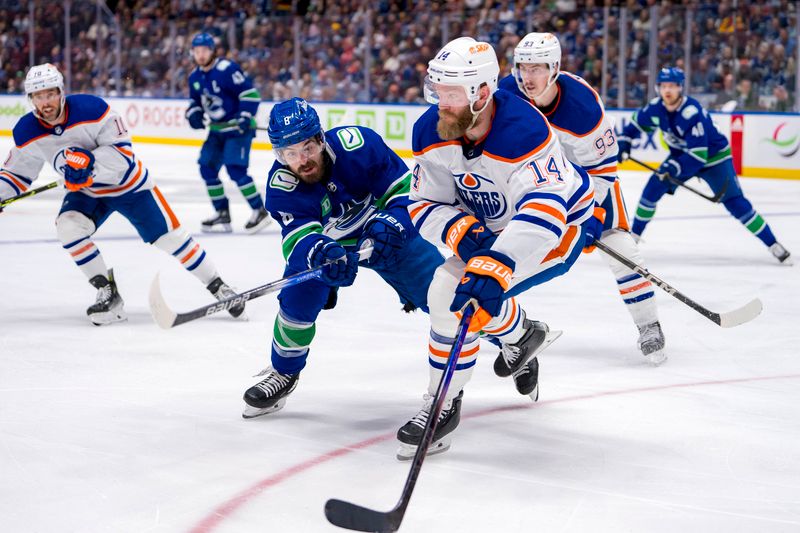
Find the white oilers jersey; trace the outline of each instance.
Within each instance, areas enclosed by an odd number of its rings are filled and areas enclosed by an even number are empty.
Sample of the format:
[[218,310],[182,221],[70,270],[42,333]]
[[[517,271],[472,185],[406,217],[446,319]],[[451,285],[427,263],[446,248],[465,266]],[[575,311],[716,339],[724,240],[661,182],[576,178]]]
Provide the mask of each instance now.
[[588,175],[567,161],[559,142],[543,115],[532,105],[500,89],[494,94],[495,110],[490,130],[485,137],[473,145],[462,140],[444,141],[437,134],[438,109],[433,106],[415,123],[412,142],[417,165],[412,179],[410,212],[414,225],[426,239],[438,245],[444,244],[444,233],[451,220],[465,212],[473,215],[499,236],[492,248],[512,258],[519,265],[539,265],[559,244],[571,226],[578,226],[592,214],[594,187]]
[[[555,99],[551,105],[541,109],[558,137],[568,160],[580,166],[592,176],[595,186],[595,199],[598,204],[602,203],[617,177],[617,167],[618,151],[612,119],[605,114],[603,104],[598,94],[580,77],[562,70],[556,82],[558,91]],[[500,81],[500,87],[505,89],[528,101],[528,97],[521,92],[512,75]]]
[[66,98],[65,104],[66,122],[54,127],[40,120],[31,112],[22,117],[13,129],[14,145],[0,170],[0,198],[8,198],[26,191],[37,177],[45,164],[51,164],[59,175],[63,175],[65,164],[64,154],[66,149],[76,147],[90,150],[95,157],[93,179],[93,184],[79,192],[95,197],[112,197],[153,188],[154,184],[147,170],[132,152],[130,136],[121,118],[101,98],[90,95],[71,95]]

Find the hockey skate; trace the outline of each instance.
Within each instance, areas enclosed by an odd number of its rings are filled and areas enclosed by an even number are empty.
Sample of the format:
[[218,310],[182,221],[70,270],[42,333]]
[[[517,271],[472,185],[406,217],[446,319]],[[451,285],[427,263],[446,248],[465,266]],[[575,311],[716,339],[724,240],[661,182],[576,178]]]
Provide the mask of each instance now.
[[[397,452],[397,460],[409,460],[413,457],[422,441],[424,430],[433,405],[433,396],[426,393],[424,397],[424,404],[421,410],[408,422],[398,430],[397,437],[400,442],[400,447]],[[455,398],[444,403],[435,428],[433,440],[426,455],[432,455],[444,452],[450,448],[451,440],[448,435],[456,429],[460,421],[460,414],[463,389]]]
[[276,412],[283,408],[287,398],[296,387],[299,379],[299,374],[289,375],[282,374],[270,368],[265,379],[248,389],[244,395],[244,400],[247,405],[242,414],[242,418],[249,419]]
[[[222,300],[236,296],[237,294],[231,287],[224,283],[220,277],[216,277],[207,287],[207,290],[218,300]],[[247,320],[247,317],[245,313],[245,303],[234,305],[227,310],[232,317],[242,320]]]
[[101,275],[95,276],[89,280],[90,284],[98,290],[95,303],[87,309],[87,314],[94,325],[99,326],[127,320],[127,317],[124,310],[124,302],[117,290],[113,274],[113,269],[108,270],[108,277]]
[[539,365],[537,357],[533,357],[528,363],[522,366],[519,370],[512,374],[515,385],[518,392],[523,395],[528,395],[534,402],[538,401],[539,392],[538,379]]
[[525,332],[518,342],[514,344],[502,344],[501,350],[494,363],[494,373],[500,377],[507,377],[515,373],[561,336],[562,331],[558,330],[551,331],[545,322],[532,321],[525,318],[523,324]]
[[770,252],[779,260],[779,262],[785,265],[790,266],[794,264],[790,252],[783,247],[780,243],[776,242],[769,247]]
[[668,358],[664,350],[665,344],[665,338],[661,329],[659,321],[657,321],[643,326],[638,326],[640,334],[638,341],[639,347],[642,353],[649,363],[656,366],[661,364]]
[[201,222],[201,228],[202,232],[209,233],[228,233],[232,232],[230,213],[228,209],[220,209],[215,216]]
[[243,228],[250,234],[254,234],[260,231],[271,223],[271,219],[266,211],[262,206],[262,208],[254,210],[250,218]]

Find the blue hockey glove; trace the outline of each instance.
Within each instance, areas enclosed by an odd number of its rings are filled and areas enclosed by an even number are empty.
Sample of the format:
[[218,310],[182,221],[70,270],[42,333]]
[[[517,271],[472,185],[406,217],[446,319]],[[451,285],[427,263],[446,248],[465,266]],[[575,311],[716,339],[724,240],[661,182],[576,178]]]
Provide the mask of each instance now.
[[365,228],[359,241],[359,249],[367,238],[372,242],[373,250],[371,254],[364,262],[370,266],[381,267],[393,264],[399,259],[400,253],[406,243],[408,233],[400,221],[386,211],[381,211],[376,214],[366,223]]
[[587,220],[582,224],[584,231],[584,246],[583,251],[586,253],[591,253],[595,248],[593,245],[595,241],[601,237],[603,231],[606,214],[606,210],[601,207],[595,205],[594,209],[593,216]]
[[679,164],[675,160],[671,159],[667,159],[661,164],[656,173],[656,175],[659,179],[663,181],[665,180],[670,181],[666,178],[668,176],[676,180],[680,174],[681,169]]
[[248,132],[252,127],[252,115],[248,113],[244,112],[240,112],[236,119],[235,118],[236,123],[237,133],[242,135]]
[[504,254],[491,250],[482,250],[480,254],[472,258],[468,263],[463,277],[455,292],[455,296],[450,307],[451,312],[460,312],[472,301],[476,301],[479,307],[475,313],[469,327],[469,331],[480,331],[494,317],[498,315],[501,311],[505,293],[509,286],[515,266],[515,262]]
[[467,262],[480,250],[485,250],[491,248],[497,237],[492,231],[474,217],[470,215],[461,215],[449,222],[444,231],[444,240],[447,245],[462,261]]
[[192,129],[205,129],[204,119],[203,121],[204,116],[202,108],[197,106],[194,106],[189,108],[186,112],[185,116],[189,124]]
[[629,158],[632,146],[631,147],[631,142],[628,138],[619,136],[617,137],[618,153],[618,161],[623,162]]
[[65,157],[66,163],[64,167],[64,171],[65,185],[67,189],[73,192],[92,185],[93,181],[92,174],[93,174],[95,158],[92,152],[82,148],[72,147],[65,150]]
[[308,264],[310,268],[322,267],[322,281],[331,286],[349,286],[353,284],[357,273],[358,263],[358,253],[347,253],[339,243],[328,238],[324,238],[317,241],[308,252]]

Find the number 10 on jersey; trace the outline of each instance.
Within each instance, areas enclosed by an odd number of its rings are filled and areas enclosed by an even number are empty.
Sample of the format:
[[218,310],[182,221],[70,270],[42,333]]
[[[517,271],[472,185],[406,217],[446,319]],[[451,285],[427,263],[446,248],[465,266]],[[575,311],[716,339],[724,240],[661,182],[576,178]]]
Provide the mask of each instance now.
[[563,183],[564,179],[562,178],[561,171],[558,166],[554,156],[550,155],[543,169],[541,160],[531,160],[528,164],[534,174],[534,182],[537,187],[556,182]]

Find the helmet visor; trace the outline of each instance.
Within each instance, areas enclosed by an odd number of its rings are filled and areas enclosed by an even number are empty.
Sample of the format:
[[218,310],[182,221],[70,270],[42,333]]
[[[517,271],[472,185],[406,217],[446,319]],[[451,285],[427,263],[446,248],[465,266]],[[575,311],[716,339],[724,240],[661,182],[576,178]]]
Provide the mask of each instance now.
[[287,147],[275,149],[276,157],[280,163],[287,165],[294,166],[305,162],[319,155],[324,150],[324,145],[316,136],[305,141]]
[[469,106],[471,103],[467,95],[466,89],[462,86],[458,85],[447,85],[435,83],[431,80],[429,76],[426,76],[424,84],[424,97],[427,102],[441,106],[448,107],[462,107]]

